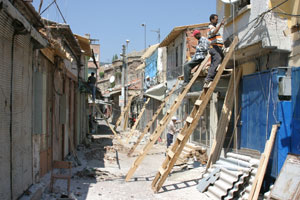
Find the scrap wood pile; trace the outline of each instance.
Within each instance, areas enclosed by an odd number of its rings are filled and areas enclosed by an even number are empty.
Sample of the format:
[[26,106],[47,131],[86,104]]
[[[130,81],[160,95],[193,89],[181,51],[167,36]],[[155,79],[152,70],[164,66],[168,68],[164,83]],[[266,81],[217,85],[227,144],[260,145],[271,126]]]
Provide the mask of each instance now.
[[205,165],[206,164],[208,159],[207,152],[206,148],[196,145],[192,143],[187,143],[184,148],[177,161],[175,164],[177,166],[183,165],[187,165],[191,159],[194,161],[196,161],[203,165]]

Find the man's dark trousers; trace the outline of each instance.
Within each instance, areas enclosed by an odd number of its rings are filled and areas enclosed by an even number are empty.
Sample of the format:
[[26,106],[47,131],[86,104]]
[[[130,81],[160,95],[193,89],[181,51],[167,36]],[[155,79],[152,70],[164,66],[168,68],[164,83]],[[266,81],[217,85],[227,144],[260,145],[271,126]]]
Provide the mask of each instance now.
[[184,82],[188,83],[190,80],[191,70],[196,66],[201,63],[204,59],[193,59],[191,60],[184,65]]
[[205,79],[206,82],[210,81],[214,81],[213,80],[217,72],[216,71],[216,70],[218,66],[222,61],[224,57],[224,55],[221,48],[218,46],[214,45],[213,47],[209,49],[209,52],[211,56],[211,64],[208,70],[208,74],[206,78]]
[[173,135],[169,133],[167,133],[167,149],[173,142]]

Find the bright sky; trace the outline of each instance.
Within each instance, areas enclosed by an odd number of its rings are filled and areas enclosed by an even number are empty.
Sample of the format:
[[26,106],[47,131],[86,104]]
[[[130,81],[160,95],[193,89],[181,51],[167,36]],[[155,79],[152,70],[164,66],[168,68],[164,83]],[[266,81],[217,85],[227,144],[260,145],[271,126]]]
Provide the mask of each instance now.
[[[209,15],[216,12],[216,1],[212,0],[182,1],[184,0],[104,0],[56,0],[67,22],[70,26],[73,32],[80,35],[84,35],[86,33],[90,33],[92,39],[100,39],[100,62],[111,62],[112,58],[114,54],[120,54],[122,50],[122,44],[126,44],[126,39],[130,40],[128,47],[129,52],[134,50],[139,51],[144,48],[144,28],[140,25],[146,23],[146,39],[147,46],[158,43],[158,33],[150,31],[160,28],[161,36],[161,41],[167,36],[174,27],[179,26],[209,22]],[[61,23],[64,23],[54,3],[49,9],[42,14],[42,17]],[[42,11],[54,0],[44,0],[41,11]],[[39,0],[34,0],[33,4],[38,11]]]

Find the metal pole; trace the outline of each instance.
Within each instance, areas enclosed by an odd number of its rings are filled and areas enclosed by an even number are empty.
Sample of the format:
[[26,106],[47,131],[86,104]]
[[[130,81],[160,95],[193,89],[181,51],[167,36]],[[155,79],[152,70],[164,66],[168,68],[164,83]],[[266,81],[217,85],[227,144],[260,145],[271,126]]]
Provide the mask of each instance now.
[[145,41],[144,40],[145,46],[145,51],[147,47],[146,42],[146,25],[145,23],[144,29]]
[[144,27],[144,48],[146,51],[146,46],[147,48],[146,43],[146,24],[144,23],[140,25]]
[[160,28],[158,28],[158,43],[160,43]]
[[126,49],[125,45],[122,45],[122,52],[121,56],[123,57],[122,75],[121,85],[122,83],[121,95],[124,101],[123,105],[122,106],[122,110],[124,109],[125,103],[125,75],[126,59],[125,57]]

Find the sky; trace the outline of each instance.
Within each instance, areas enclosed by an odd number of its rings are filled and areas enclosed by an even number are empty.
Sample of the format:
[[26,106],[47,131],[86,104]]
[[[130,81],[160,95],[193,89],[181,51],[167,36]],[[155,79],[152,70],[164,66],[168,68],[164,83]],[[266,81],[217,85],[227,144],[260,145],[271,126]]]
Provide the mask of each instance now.
[[[158,33],[151,31],[160,29],[161,41],[169,34],[174,27],[209,22],[209,15],[216,12],[216,1],[212,0],[185,1],[181,0],[94,0],[56,0],[61,11],[66,21],[70,26],[74,34],[82,35],[89,33],[92,39],[99,39],[100,45],[100,62],[111,62],[113,55],[117,53],[118,57],[122,50],[122,45],[126,44],[126,40],[130,40],[128,47],[128,52],[144,50],[144,43],[145,39],[144,34],[145,29],[140,25],[146,23],[146,42],[147,46],[158,43]],[[64,22],[54,4],[42,14],[42,17],[61,23]],[[43,0],[43,5],[41,11],[42,11],[54,0]],[[38,11],[40,0],[34,0],[33,5]]]

